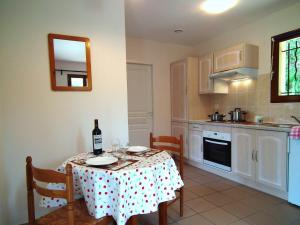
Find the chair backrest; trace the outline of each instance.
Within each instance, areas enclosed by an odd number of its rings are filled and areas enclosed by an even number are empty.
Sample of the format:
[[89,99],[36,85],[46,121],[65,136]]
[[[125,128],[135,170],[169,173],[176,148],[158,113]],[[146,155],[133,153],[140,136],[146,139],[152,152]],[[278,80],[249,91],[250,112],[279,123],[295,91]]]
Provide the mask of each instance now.
[[183,179],[183,159],[184,161],[183,154],[184,150],[183,143],[183,135],[179,135],[181,136],[179,138],[172,136],[160,136],[154,137],[152,133],[150,133],[150,148],[156,149],[169,151],[178,155],[179,155],[179,169],[180,175]]
[[[35,222],[35,217],[34,194],[34,188],[36,192],[43,196],[57,198],[63,198],[67,200],[68,221],[68,225],[74,225],[74,207],[73,203],[74,199],[73,194],[73,181],[72,166],[69,164],[66,165],[66,174],[60,173],[56,171],[44,169],[37,168],[32,165],[32,159],[29,155],[26,159],[26,166],[27,188],[28,214],[29,225],[33,225]],[[61,183],[65,184],[66,188],[65,190],[53,190],[42,187],[37,184],[36,181],[47,183]]]

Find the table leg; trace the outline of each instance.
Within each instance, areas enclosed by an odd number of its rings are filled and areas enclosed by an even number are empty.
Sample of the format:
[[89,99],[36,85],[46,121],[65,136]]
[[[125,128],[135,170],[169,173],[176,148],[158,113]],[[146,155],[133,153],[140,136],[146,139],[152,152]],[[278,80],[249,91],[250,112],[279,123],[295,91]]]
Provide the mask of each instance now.
[[130,218],[127,222],[126,224],[129,225],[138,225],[138,223],[137,216],[134,216],[130,217]]
[[167,202],[163,202],[159,204],[159,225],[165,225],[169,224],[167,222]]

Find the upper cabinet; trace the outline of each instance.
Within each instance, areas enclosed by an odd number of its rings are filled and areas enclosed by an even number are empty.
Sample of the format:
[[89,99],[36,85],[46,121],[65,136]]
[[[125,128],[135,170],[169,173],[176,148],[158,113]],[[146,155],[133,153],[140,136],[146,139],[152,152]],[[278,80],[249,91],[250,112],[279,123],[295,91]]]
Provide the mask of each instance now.
[[213,72],[215,73],[230,70],[239,68],[243,67],[250,68],[258,68],[258,47],[253,45],[247,44],[240,44],[229,48],[217,51],[214,52],[214,61]]
[[199,94],[210,94],[214,93],[223,94],[228,93],[228,86],[226,82],[224,81],[218,80],[214,80],[209,78],[209,75],[213,73],[213,55],[212,53],[199,57]]

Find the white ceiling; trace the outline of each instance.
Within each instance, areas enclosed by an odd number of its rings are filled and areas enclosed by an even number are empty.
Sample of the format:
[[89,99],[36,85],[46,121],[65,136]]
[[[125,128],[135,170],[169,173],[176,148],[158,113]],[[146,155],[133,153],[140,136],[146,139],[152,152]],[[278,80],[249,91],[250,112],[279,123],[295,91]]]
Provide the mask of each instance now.
[[76,62],[86,62],[86,51],[85,42],[75,41],[66,40],[58,39],[54,39],[54,48],[55,60],[67,61]]
[[[199,9],[199,6],[204,0],[125,0],[126,14],[126,36],[154,40],[164,42],[168,42],[189,45],[194,45],[202,41],[213,37],[216,35],[233,29],[255,20],[294,3],[299,2],[299,0],[240,0],[237,6],[222,14],[214,15],[207,14]],[[184,33],[174,33],[174,29],[184,29]]]

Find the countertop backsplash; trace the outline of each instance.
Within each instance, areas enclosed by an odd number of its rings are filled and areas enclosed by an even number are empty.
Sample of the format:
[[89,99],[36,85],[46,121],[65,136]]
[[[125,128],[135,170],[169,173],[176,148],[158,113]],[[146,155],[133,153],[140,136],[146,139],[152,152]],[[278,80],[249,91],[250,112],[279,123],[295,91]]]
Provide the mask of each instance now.
[[236,81],[229,83],[229,93],[226,95],[216,95],[212,96],[214,106],[214,110],[223,113],[227,114],[226,120],[230,118],[229,117],[228,112],[232,110],[237,107],[239,107],[243,110],[247,111],[247,121],[254,121],[255,115],[260,115],[264,117],[264,122],[285,123],[295,123],[296,121],[290,117],[293,115],[300,117],[300,103],[270,103],[270,74],[263,74],[258,76],[257,80],[252,80]]

